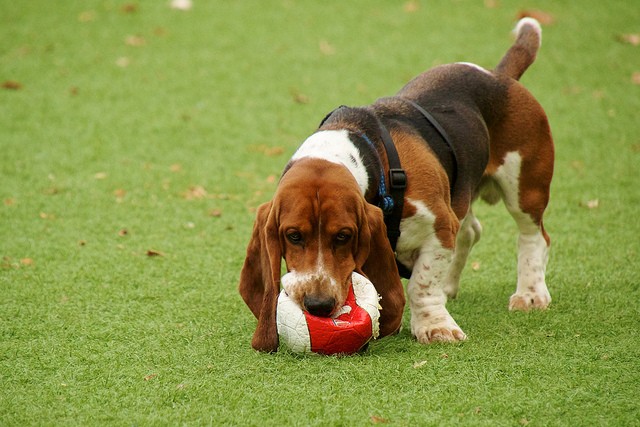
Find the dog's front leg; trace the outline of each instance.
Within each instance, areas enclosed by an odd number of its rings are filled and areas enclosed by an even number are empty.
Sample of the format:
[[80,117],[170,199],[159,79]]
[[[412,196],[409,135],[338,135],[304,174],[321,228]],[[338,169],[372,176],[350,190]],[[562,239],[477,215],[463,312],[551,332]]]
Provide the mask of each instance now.
[[407,289],[410,301],[411,315],[411,327],[412,333],[418,341],[425,344],[430,342],[439,341],[448,342],[465,340],[466,336],[445,307],[447,296],[444,288],[447,276],[453,257],[453,248],[444,247],[436,235],[432,235],[423,246],[419,256],[414,265],[412,274]]

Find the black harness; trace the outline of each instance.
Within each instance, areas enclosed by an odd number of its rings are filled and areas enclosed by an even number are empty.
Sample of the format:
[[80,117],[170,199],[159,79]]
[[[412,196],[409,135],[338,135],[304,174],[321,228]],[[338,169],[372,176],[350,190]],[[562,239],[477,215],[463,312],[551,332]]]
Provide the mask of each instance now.
[[[402,168],[398,154],[388,129],[376,115],[376,119],[385,150],[389,167],[388,182],[388,193],[383,170],[380,176],[379,195],[379,206],[383,212],[389,243],[395,254],[398,240],[401,234],[400,227],[404,203],[404,193],[408,182],[406,173]],[[453,192],[457,173],[457,161],[455,151],[447,133],[434,117],[418,104],[413,101],[403,98],[398,97],[394,98],[407,103],[417,110],[438,133],[446,144],[448,152],[450,152],[453,162],[452,178],[449,191]],[[411,271],[395,259],[401,277],[409,279],[411,275]],[[319,125],[322,126],[334,112],[347,106],[343,105],[328,113]],[[362,135],[370,145],[374,145],[366,135]],[[375,154],[378,151],[373,146]],[[429,140],[429,144],[434,143]]]

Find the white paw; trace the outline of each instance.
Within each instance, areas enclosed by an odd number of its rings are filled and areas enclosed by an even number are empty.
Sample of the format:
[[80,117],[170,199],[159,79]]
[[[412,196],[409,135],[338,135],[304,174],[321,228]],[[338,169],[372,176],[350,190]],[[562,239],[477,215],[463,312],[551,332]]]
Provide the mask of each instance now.
[[423,313],[423,319],[417,320],[412,317],[411,327],[413,336],[416,337],[417,341],[423,344],[426,344],[436,342],[454,342],[466,340],[467,336],[449,314],[446,319],[440,318],[439,321],[428,321],[428,316],[425,318]]
[[510,297],[509,306],[509,311],[528,311],[532,309],[546,309],[549,305],[551,301],[551,297],[546,287],[542,290],[534,290],[530,289],[525,292],[516,292]]

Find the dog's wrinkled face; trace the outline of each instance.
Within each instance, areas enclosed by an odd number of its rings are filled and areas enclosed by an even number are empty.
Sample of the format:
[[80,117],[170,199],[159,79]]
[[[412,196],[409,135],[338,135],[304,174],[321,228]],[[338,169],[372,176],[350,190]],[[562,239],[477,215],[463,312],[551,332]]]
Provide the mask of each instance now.
[[[313,315],[330,316],[344,304],[349,289],[352,272],[361,268],[369,249],[369,235],[364,206],[365,202],[352,175],[343,166],[316,159],[301,159],[292,165],[283,177],[274,200],[277,211],[278,234],[288,274],[283,277],[282,285],[292,299]],[[296,194],[296,199],[284,198],[284,194]]]

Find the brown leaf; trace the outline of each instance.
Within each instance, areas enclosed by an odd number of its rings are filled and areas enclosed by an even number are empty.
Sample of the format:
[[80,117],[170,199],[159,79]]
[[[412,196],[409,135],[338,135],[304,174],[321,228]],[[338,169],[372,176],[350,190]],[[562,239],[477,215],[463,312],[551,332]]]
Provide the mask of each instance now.
[[297,90],[292,90],[291,93],[293,101],[298,104],[307,104],[310,102],[310,98],[305,94]]
[[268,146],[264,144],[254,145],[249,147],[251,151],[255,151],[264,155],[271,157],[277,156],[283,154],[284,150],[283,147],[277,146]]
[[34,260],[30,258],[24,258],[20,260],[20,264],[24,266],[31,266],[34,264]]
[[125,44],[129,46],[138,47],[140,47],[146,45],[146,41],[144,37],[135,35],[130,35],[125,38]]
[[406,2],[403,6],[403,10],[408,13],[412,13],[417,12],[420,8],[420,3],[415,0],[411,0]]
[[319,47],[320,51],[323,55],[328,56],[334,55],[336,51],[334,46],[329,43],[329,42],[325,40],[321,40],[319,43]]
[[125,228],[122,229],[118,231],[118,236],[123,237],[128,235],[129,233],[127,229]]
[[157,377],[159,375],[154,373],[155,374],[150,374],[144,377],[145,382],[146,381],[149,381]]
[[370,417],[370,421],[374,424],[382,424],[390,422],[388,421],[390,420],[377,416],[373,415],[371,416]]
[[113,193],[116,198],[116,200],[121,203],[126,195],[126,190],[122,189],[115,189]]
[[472,261],[471,267],[473,271],[479,271],[481,266],[481,263],[478,261],[474,261],[473,263]]
[[193,186],[188,189],[184,194],[183,192],[183,197],[187,200],[197,200],[201,199],[206,198],[208,193],[207,193],[206,189],[202,186],[196,185],[198,186]]
[[4,199],[4,205],[7,206],[13,206],[16,202],[16,200],[12,198],[6,198],[8,199]]
[[621,34],[618,38],[619,41],[623,43],[629,44],[633,46],[640,46],[640,34],[638,33],[635,33],[631,34]]
[[137,4],[129,3],[130,4],[126,4],[122,5],[121,10],[124,13],[136,13],[138,10],[138,6]]
[[124,68],[128,67],[131,63],[131,62],[130,58],[126,57],[119,57],[116,61],[116,65],[119,67]]
[[19,82],[11,80],[6,81],[2,83],[2,88],[9,90],[19,90],[23,88],[23,85]]
[[164,254],[156,250],[150,249],[148,251],[147,249],[146,255],[149,257],[164,256]]
[[217,218],[222,216],[222,211],[219,209],[213,209],[209,212],[209,216]]
[[640,85],[640,71],[637,71],[633,73],[631,77],[631,82],[636,85]]
[[91,11],[85,11],[81,12],[78,16],[78,21],[84,23],[94,21],[96,18],[96,13],[97,12],[89,10]]
[[533,18],[537,20],[541,25],[551,25],[555,23],[555,17],[551,14],[547,12],[539,10],[521,10],[517,15],[517,20],[527,17]]

